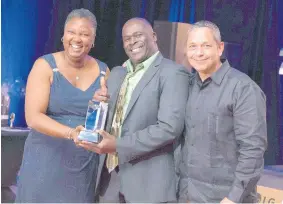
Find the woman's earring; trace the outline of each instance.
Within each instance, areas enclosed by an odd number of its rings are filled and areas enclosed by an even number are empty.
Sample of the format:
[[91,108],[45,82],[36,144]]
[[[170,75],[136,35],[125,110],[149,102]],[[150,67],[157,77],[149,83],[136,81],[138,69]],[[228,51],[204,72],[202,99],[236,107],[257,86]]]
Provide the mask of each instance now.
[[63,42],[63,36],[61,39],[61,42]]
[[94,48],[94,42],[92,45],[92,48]]

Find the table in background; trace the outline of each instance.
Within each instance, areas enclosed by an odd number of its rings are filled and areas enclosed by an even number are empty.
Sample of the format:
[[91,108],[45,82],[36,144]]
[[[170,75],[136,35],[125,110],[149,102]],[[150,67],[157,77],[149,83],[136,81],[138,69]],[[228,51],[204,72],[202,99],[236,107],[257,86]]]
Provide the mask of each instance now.
[[17,176],[22,160],[24,148],[25,141],[29,132],[29,129],[13,129],[6,127],[2,127],[1,130],[1,199],[2,203],[5,202],[14,202],[15,196],[15,192],[13,192],[12,187],[16,185]]

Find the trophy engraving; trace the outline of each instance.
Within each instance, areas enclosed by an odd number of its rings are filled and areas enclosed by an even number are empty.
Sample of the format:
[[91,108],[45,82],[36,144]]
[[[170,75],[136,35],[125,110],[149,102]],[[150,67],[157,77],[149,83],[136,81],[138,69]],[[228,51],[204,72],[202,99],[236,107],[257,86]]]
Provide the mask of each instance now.
[[98,143],[102,140],[101,136],[97,133],[97,130],[101,130],[104,129],[108,108],[108,103],[102,102],[98,102],[91,100],[88,104],[88,108],[86,116],[85,125],[85,130],[81,131],[78,137],[78,139],[87,141],[89,142]]

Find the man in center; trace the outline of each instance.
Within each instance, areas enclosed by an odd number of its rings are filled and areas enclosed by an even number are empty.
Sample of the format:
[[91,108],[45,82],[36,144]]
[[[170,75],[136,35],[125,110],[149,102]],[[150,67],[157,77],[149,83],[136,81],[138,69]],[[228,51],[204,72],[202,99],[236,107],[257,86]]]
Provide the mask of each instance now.
[[[145,203],[172,202],[176,201],[175,169],[174,164],[173,143],[182,133],[184,127],[185,107],[188,96],[188,73],[185,68],[163,57],[158,48],[157,43],[157,37],[149,22],[144,19],[138,18],[133,18],[126,22],[122,31],[123,45],[126,53],[129,58],[126,62],[124,67],[120,66],[113,68],[107,81],[107,87],[102,81],[101,88],[95,94],[94,99],[100,101],[109,101],[109,109],[106,130],[99,133],[103,136],[103,140],[97,145],[82,141],[79,145],[89,150],[102,154],[101,159],[101,174],[97,190],[100,195],[100,202],[141,202]],[[99,179],[100,171],[97,175]]]

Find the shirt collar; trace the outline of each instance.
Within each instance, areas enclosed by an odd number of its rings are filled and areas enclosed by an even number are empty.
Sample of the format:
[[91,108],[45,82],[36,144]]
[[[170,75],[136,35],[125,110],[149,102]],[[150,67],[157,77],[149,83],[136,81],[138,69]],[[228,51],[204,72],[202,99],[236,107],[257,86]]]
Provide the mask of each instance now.
[[210,77],[206,79],[203,81],[201,79],[198,73],[196,75],[196,81],[198,85],[200,88],[201,89],[205,88],[212,80]]
[[220,68],[208,78],[202,82],[198,73],[196,75],[196,79],[197,83],[199,86],[204,88],[205,87],[212,81],[219,85],[220,85],[225,75],[229,69],[230,67],[230,65],[227,59],[221,59],[222,64]]
[[220,85],[223,79],[227,72],[230,68],[230,65],[227,59],[221,59],[222,64],[221,66],[216,72],[211,75],[211,79],[217,84]]
[[[136,65],[136,68],[135,73],[138,69],[139,70],[140,67],[147,68],[151,65],[159,53],[159,51],[158,51],[150,57],[148,59],[141,63]],[[126,66],[128,73],[132,73],[134,72],[133,65],[130,60],[129,58],[125,63],[126,63]],[[141,66],[142,65],[144,66]]]

